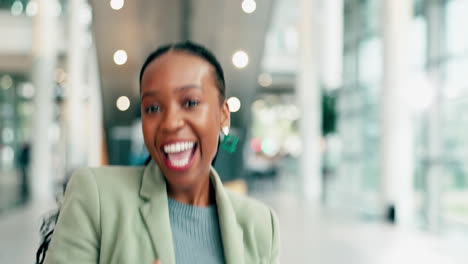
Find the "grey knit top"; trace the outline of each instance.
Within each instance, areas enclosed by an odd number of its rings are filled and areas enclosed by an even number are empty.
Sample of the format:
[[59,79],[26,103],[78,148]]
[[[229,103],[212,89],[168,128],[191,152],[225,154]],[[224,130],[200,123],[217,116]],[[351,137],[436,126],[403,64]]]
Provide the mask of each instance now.
[[219,226],[217,209],[215,205],[211,205],[207,207],[199,207],[181,203],[171,198],[168,199],[170,221],[172,232],[176,262],[178,264],[200,263],[207,264],[218,264],[225,263],[224,257],[224,253]]

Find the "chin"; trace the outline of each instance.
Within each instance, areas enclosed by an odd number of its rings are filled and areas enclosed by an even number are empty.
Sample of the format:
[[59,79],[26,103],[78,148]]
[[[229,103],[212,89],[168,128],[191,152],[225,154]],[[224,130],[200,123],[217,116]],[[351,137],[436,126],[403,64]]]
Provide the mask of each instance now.
[[171,171],[164,173],[164,176],[168,184],[178,189],[190,189],[197,184],[199,175],[195,175],[192,173],[174,173]]

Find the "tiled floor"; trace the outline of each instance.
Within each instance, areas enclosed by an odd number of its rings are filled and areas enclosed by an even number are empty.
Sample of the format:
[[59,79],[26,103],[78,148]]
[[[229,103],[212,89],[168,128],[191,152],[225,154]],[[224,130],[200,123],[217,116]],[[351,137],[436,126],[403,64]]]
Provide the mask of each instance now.
[[20,188],[21,186],[19,180],[19,172],[11,170],[6,172],[1,170],[0,175],[0,217],[3,211],[9,210],[14,207],[21,203],[21,192]]
[[35,263],[35,252],[39,244],[40,237],[39,232],[41,222],[41,217],[45,216],[53,208],[54,204],[50,202],[48,203],[38,203],[30,204],[24,207],[14,209],[5,214],[0,215],[0,264],[31,264]]
[[[429,264],[450,264],[467,263],[468,257],[468,242],[461,240],[457,242],[450,242],[431,235],[408,230],[403,230],[381,224],[369,222],[363,222],[304,202],[290,195],[275,195],[257,194],[256,197],[271,205],[277,212],[280,222],[282,246],[281,263],[360,264],[420,263]],[[0,215],[0,264],[34,264],[35,254],[39,239],[38,233],[41,215],[50,210],[52,204],[36,204],[17,210],[6,215]]]
[[273,196],[263,195],[257,197],[272,206],[276,211],[279,217],[282,240],[282,250],[281,263],[362,264],[385,264],[396,263],[400,264],[413,263],[438,264],[450,264],[467,263],[468,257],[468,240],[461,239],[457,241],[445,239],[433,235],[412,230],[399,229],[393,226],[375,222],[368,222],[322,208],[316,205],[306,203],[290,195],[282,195]]

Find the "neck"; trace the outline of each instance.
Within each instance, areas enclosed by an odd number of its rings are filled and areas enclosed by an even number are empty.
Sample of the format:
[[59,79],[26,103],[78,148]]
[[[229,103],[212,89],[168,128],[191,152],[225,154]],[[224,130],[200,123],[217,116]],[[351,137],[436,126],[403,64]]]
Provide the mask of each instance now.
[[180,187],[171,185],[167,181],[167,191],[169,196],[173,199],[181,203],[188,204],[195,206],[204,207],[208,206],[215,202],[214,195],[214,188],[211,186],[209,174],[204,179],[194,186],[182,188]]

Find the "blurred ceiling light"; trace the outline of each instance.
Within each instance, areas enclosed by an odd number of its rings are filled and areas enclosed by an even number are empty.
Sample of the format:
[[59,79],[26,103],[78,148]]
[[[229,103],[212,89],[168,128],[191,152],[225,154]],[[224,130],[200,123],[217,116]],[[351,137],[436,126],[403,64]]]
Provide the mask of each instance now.
[[258,83],[263,87],[269,87],[272,83],[272,78],[270,74],[266,73],[263,73],[259,75],[258,79]]
[[297,106],[293,105],[291,105],[286,107],[285,106],[285,111],[283,112],[285,116],[285,118],[292,121],[297,120],[300,118],[301,114],[300,110]]
[[119,50],[115,52],[113,57],[115,64],[120,65],[122,65],[126,63],[127,59],[127,53],[123,50]]
[[5,90],[6,90],[12,87],[13,84],[13,80],[10,75],[4,75],[0,80],[0,86]]
[[110,3],[111,8],[115,10],[119,10],[123,7],[124,3],[124,0],[111,0]]
[[261,146],[262,152],[271,157],[275,156],[279,151],[280,149],[280,147],[278,143],[275,139],[271,138],[265,138],[262,142]]
[[14,158],[14,151],[12,147],[8,146],[4,146],[1,150],[0,156],[2,157],[2,161],[5,165],[6,162],[7,164],[12,162]]
[[231,97],[227,100],[227,104],[228,102],[230,112],[236,112],[240,109],[241,105],[241,104],[240,100],[236,97]]
[[260,152],[261,151],[262,139],[258,137],[254,137],[256,138],[252,138],[251,143],[250,141],[250,146],[252,150],[256,152]]
[[232,61],[235,67],[240,68],[240,69],[245,67],[248,65],[249,59],[247,53],[241,50],[236,52],[235,52],[233,56],[232,57]]
[[260,99],[256,100],[256,101],[252,103],[251,108],[252,111],[255,112],[261,111],[262,109],[266,107],[266,104],[264,100]]
[[256,2],[253,0],[244,0],[241,6],[243,11],[248,14],[253,13],[256,9]]
[[300,137],[296,135],[290,135],[289,137],[288,135],[284,141],[283,146],[286,152],[290,154],[294,157],[299,157],[302,151],[302,144]]
[[125,96],[122,96],[117,99],[116,104],[117,108],[121,111],[127,111],[130,106],[130,102],[129,98]]
[[33,97],[35,93],[34,86],[33,87],[32,83],[26,82],[19,86],[18,93],[18,94],[24,98],[25,98],[29,99]]
[[29,16],[35,16],[37,14],[38,10],[38,3],[35,1],[31,1],[27,4],[26,9],[26,14]]
[[22,14],[23,10],[23,6],[22,2],[17,0],[18,1],[14,1],[11,7],[11,14],[14,16],[18,16]]
[[267,124],[272,124],[272,123],[277,121],[277,116],[275,112],[271,109],[267,108],[262,108],[258,113],[258,118],[262,123]]

